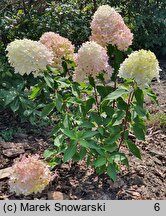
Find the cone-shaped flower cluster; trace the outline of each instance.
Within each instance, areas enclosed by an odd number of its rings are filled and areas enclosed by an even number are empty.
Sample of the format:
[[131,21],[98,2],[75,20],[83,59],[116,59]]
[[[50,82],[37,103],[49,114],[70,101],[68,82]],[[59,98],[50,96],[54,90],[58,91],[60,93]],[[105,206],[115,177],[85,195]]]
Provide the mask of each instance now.
[[43,34],[40,39],[40,42],[44,44],[49,50],[53,52],[54,57],[53,61],[52,66],[57,68],[58,69],[62,69],[62,60],[63,58],[67,60],[73,60],[74,56],[74,47],[70,41],[68,39],[61,36],[60,35],[53,32],[47,32]]
[[125,24],[123,19],[119,13],[113,8],[108,5],[103,5],[98,8],[93,17],[91,24],[92,36],[91,34],[90,40],[96,41],[99,44],[103,46],[110,44],[117,47],[118,50],[124,51],[128,49],[128,48],[132,43],[133,35],[130,30]]
[[159,81],[159,72],[160,70],[158,60],[157,60],[155,55],[153,52],[144,50],[138,50],[140,51],[136,51],[129,55],[121,65],[119,71],[119,76],[125,78],[134,79],[140,88],[145,88],[150,81],[154,78],[157,78]]
[[111,76],[112,70],[108,63],[108,56],[106,50],[101,46],[95,42],[85,42],[78,51],[78,55],[77,53],[75,57],[76,64],[76,68],[74,76],[74,80],[78,82],[82,82],[87,76],[91,76],[95,78],[97,76],[101,73],[104,72],[108,75]]
[[53,56],[52,52],[48,50],[46,46],[39,42],[26,39],[20,40],[16,39],[8,45],[6,50],[8,51],[7,55],[9,63],[14,67],[15,71],[15,73],[18,73],[22,75],[26,74],[29,75],[32,71],[34,76],[34,77],[41,76],[42,76],[43,72],[46,68],[47,65],[52,63],[53,57]]
[[12,192],[16,192],[17,195],[21,194],[28,195],[28,194],[40,192],[48,185],[52,178],[51,173],[48,167],[45,163],[40,160],[38,155],[26,157],[25,154],[20,161],[16,161],[13,166],[12,172],[10,176],[9,185],[10,185],[10,189]]

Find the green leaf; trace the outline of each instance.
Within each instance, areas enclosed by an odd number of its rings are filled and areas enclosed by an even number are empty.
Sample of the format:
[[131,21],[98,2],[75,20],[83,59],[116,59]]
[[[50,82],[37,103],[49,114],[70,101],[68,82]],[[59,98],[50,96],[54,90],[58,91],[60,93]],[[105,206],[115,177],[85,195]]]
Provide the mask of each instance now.
[[118,89],[108,95],[104,100],[109,100],[111,103],[114,99],[115,100],[120,97],[121,97],[128,92],[124,89]]
[[143,117],[147,115],[147,111],[145,109],[138,105],[134,106],[134,109],[139,116],[143,116]]
[[29,117],[33,112],[33,110],[25,110],[23,114],[27,117]]
[[74,83],[72,86],[72,92],[74,96],[79,97],[80,93],[79,86],[77,83]]
[[113,152],[117,150],[118,148],[117,144],[116,143],[108,144],[107,143],[106,141],[106,146],[105,144],[103,148],[107,151],[109,152]]
[[55,107],[55,102],[54,104],[53,102],[48,104],[43,108],[42,113],[42,117],[46,117]]
[[117,174],[116,169],[114,165],[115,164],[109,164],[107,168],[107,173],[109,176],[113,181],[114,183],[117,177]]
[[73,146],[70,146],[65,150],[64,155],[64,160],[63,158],[64,162],[66,162],[72,158],[76,152],[77,148],[76,145],[71,145]]
[[97,129],[102,136],[104,135],[104,128],[100,127]]
[[106,143],[109,145],[113,144],[113,143],[119,139],[120,135],[120,133],[114,133],[116,134],[112,134],[109,136],[110,137],[106,139],[105,142]]
[[120,162],[127,166],[129,165],[128,162],[128,160],[124,153],[117,152],[113,152],[108,160],[109,160],[110,163],[113,163],[113,161],[116,162]]
[[69,128],[69,115],[66,113],[64,117],[63,124],[64,128]]
[[122,120],[125,115],[125,112],[122,110],[118,110],[113,116],[112,122],[112,126],[114,126],[118,125],[122,123]]
[[47,149],[45,150],[43,155],[45,159],[46,159],[52,156],[53,155],[54,155],[58,152],[54,149]]
[[106,114],[110,117],[112,117],[114,113],[114,109],[110,106],[104,106],[106,107],[102,107],[102,109],[105,113],[106,111]]
[[89,76],[89,82],[91,86],[95,87],[95,82],[93,77],[91,76]]
[[61,110],[63,103],[62,96],[59,94],[57,94],[55,100],[56,107],[59,112],[63,111]]
[[135,93],[135,97],[138,105],[143,108],[144,99],[144,95],[142,90],[139,88],[137,88],[134,93]]
[[133,126],[133,131],[137,139],[142,140],[144,141],[145,139],[145,133],[143,129],[143,128],[137,126],[139,125],[135,124]]
[[105,165],[106,163],[106,158],[104,157],[98,157],[93,163],[95,167],[99,167]]
[[142,158],[141,159],[141,154],[139,148],[130,140],[126,140],[127,144],[128,147],[131,152],[132,153],[134,153],[132,154],[141,160]]
[[58,124],[52,129],[50,134],[52,135],[50,136],[56,135],[60,128],[60,125]]
[[122,110],[126,110],[128,105],[127,104],[122,98],[118,98],[117,101],[117,105],[118,109]]
[[93,98],[89,98],[86,102],[85,106],[86,112],[87,113],[92,107],[95,102],[95,99]]
[[62,143],[60,139],[62,136],[63,135],[58,135],[60,136],[55,137],[54,141],[54,145],[58,147],[60,147]]
[[80,148],[79,157],[80,157],[79,160],[83,160],[86,155],[86,148],[82,147]]
[[36,86],[32,88],[31,95],[28,97],[32,100],[35,99],[41,92],[41,88],[38,86]]
[[83,136],[84,139],[91,138],[100,133],[97,131],[88,131],[84,133]]
[[53,88],[53,85],[54,81],[50,76],[46,74],[44,77],[44,79],[46,83],[48,86],[48,87]]
[[76,138],[75,134],[73,133],[74,132],[67,128],[64,129],[61,129],[64,134],[70,138],[70,139],[75,140]]
[[95,149],[97,152],[100,148],[99,147],[95,142],[96,141],[91,140],[88,140],[89,145],[91,149]]
[[108,129],[111,135],[112,134],[116,134],[120,133],[122,128],[120,127],[122,126],[117,125],[119,126],[114,126],[108,127]]
[[20,104],[19,103],[19,99],[18,98],[14,98],[16,99],[10,104],[10,107],[14,113],[15,112],[19,109]]
[[10,105],[9,104],[13,101],[14,101],[17,95],[17,94],[14,89],[12,90],[8,92],[7,91],[7,95],[6,93],[4,100],[5,98],[4,102],[5,100],[4,106]]
[[88,122],[85,121],[81,123],[80,126],[81,127],[85,128],[89,128],[90,129],[94,127],[94,123],[93,125],[92,123],[87,121]]
[[98,175],[100,175],[104,173],[106,169],[106,165],[102,165],[104,166],[96,167],[96,169],[95,170]]
[[90,118],[91,122],[95,122],[99,125],[102,125],[103,123],[103,118],[101,116],[100,117],[98,113],[93,112],[90,114]]
[[86,148],[89,148],[90,146],[89,142],[83,139],[84,140],[81,140],[79,141],[80,145]]
[[135,135],[139,140],[143,140],[144,142],[145,138],[145,128],[144,121],[140,118],[137,116],[134,120],[135,123],[131,126],[133,126],[133,131]]
[[150,99],[158,105],[159,105],[159,102],[158,102],[156,94],[155,94],[151,88],[148,88],[143,91],[148,95],[146,96],[150,97]]
[[98,92],[102,99],[108,95],[109,93],[113,91],[113,88],[110,86],[98,86],[96,87]]

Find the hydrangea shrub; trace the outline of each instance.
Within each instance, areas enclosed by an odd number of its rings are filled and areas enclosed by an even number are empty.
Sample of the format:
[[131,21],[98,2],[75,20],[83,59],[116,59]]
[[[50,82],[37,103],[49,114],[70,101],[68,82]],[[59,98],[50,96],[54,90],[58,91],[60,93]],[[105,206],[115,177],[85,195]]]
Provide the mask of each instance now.
[[[54,138],[54,148],[47,149],[44,154],[45,158],[49,160],[51,165],[55,166],[57,163],[66,162],[70,160],[85,160],[87,164],[93,166],[98,174],[107,173],[110,178],[115,182],[117,173],[120,169],[121,165],[129,166],[129,161],[123,150],[125,147],[137,158],[141,159],[141,153],[138,147],[131,138],[130,133],[140,140],[145,140],[145,136],[146,130],[144,122],[148,116],[148,112],[144,106],[144,95],[148,96],[157,103],[157,99],[150,87],[150,83],[153,78],[159,79],[159,65],[155,55],[151,51],[141,50],[133,52],[129,46],[132,44],[133,35],[124,22],[120,14],[113,8],[107,5],[102,5],[95,13],[92,19],[91,25],[92,33],[90,40],[83,44],[74,55],[74,48],[70,41],[53,32],[44,33],[40,39],[40,42],[24,41],[29,42],[24,44],[20,41],[11,49],[13,41],[7,48],[8,52],[9,61],[18,73],[22,73],[42,74],[44,80],[33,87],[31,97],[32,101],[43,96],[43,92],[50,91],[50,97],[48,102],[42,111],[42,117],[49,116],[55,119],[55,126],[52,131],[52,135]],[[35,178],[33,172],[25,173],[26,182]],[[16,181],[20,188],[22,177],[16,178],[19,174],[19,169],[15,169]],[[20,48],[22,61],[13,55],[14,48],[17,54]],[[27,163],[22,165],[28,168],[33,170],[32,166]],[[16,191],[15,183],[10,182],[12,188]],[[32,190],[28,189],[28,191],[34,192],[36,191],[31,184]],[[37,181],[36,185],[40,183],[42,188],[44,183]],[[35,44],[35,48],[31,51],[32,44]],[[25,64],[26,71],[23,71],[23,64]]]

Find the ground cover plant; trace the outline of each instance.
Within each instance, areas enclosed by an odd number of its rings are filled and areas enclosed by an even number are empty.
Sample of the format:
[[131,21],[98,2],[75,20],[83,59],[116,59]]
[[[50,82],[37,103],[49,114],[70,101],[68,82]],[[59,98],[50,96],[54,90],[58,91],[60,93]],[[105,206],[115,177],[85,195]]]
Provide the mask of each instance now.
[[[139,140],[145,140],[145,133],[146,131],[145,122],[149,115],[148,111],[144,108],[144,96],[147,96],[156,103],[158,103],[156,96],[150,87],[150,84],[153,78],[159,79],[159,63],[154,53],[148,50],[141,49],[137,51],[133,51],[130,47],[132,43],[134,35],[124,21],[121,15],[113,8],[108,5],[101,5],[94,14],[90,23],[91,33],[89,40],[76,49],[70,41],[56,32],[47,32],[42,35],[38,41],[27,39],[16,39],[7,45],[7,59],[21,80],[25,76],[33,76],[31,84],[24,86],[29,98],[27,103],[35,104],[35,110],[40,118],[49,118],[54,126],[52,133],[54,140],[54,148],[45,150],[44,155],[52,168],[61,163],[65,163],[71,160],[74,161],[85,160],[87,165],[94,167],[98,175],[107,174],[112,181],[116,181],[116,177],[122,165],[129,166],[128,158],[121,148],[125,146],[135,157],[142,159],[140,151],[136,144],[130,137],[133,135]],[[18,194],[27,194],[40,192],[52,179],[47,167],[37,157],[31,156],[24,156],[20,161],[15,162],[9,183],[12,191],[14,191]],[[42,171],[33,174],[31,164],[35,162],[33,169]],[[16,99],[12,101],[5,102],[5,106],[12,103],[15,103]],[[29,184],[34,177],[35,181],[33,185]],[[19,109],[19,105],[13,105],[17,111]],[[30,108],[25,111],[30,112]],[[24,169],[25,164],[28,168]]]

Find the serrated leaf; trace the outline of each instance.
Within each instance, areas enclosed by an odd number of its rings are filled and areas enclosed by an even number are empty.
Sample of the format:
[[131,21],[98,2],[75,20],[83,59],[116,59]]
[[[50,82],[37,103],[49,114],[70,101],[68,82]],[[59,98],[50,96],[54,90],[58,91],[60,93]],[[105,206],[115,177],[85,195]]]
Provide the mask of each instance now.
[[127,104],[121,97],[117,99],[117,105],[118,109],[123,110],[127,111],[126,110],[128,105]]
[[122,120],[125,115],[125,112],[123,110],[119,110],[114,114],[112,122],[112,126],[116,126],[122,123]]
[[63,124],[64,128],[69,128],[69,118],[68,114],[65,114],[64,121],[63,119]]
[[15,99],[12,103],[11,101],[10,108],[11,108],[13,112],[15,112],[19,109],[20,103],[19,105],[19,100],[20,99],[16,98]]
[[134,109],[139,116],[143,116],[143,117],[147,115],[147,114],[146,110],[142,107],[138,105],[137,105],[133,107],[135,108]]
[[35,99],[40,93],[41,92],[41,88],[38,86],[36,86],[32,88],[31,95],[29,97],[31,100]]
[[114,183],[117,177],[117,174],[116,169],[114,165],[115,164],[109,164],[107,168],[107,173],[109,176],[113,181]]
[[83,160],[86,155],[86,148],[82,147],[81,148],[79,154],[79,158],[80,156],[79,160]]
[[59,94],[57,94],[55,100],[56,107],[59,112],[61,112],[61,110],[63,103],[62,96]]
[[53,103],[48,104],[43,108],[42,113],[42,117],[46,117],[55,107],[55,103],[51,102]]
[[143,140],[144,142],[145,138],[145,128],[144,121],[140,118],[137,116],[134,120],[135,123],[132,125],[134,134],[135,134],[136,138],[140,139],[138,140]]
[[134,153],[132,154],[141,160],[142,158],[141,159],[141,154],[139,148],[130,140],[126,140],[127,144],[128,147],[131,153]]
[[134,93],[135,93],[135,97],[138,105],[143,108],[144,99],[144,95],[142,90],[139,88],[137,88]]
[[151,98],[151,100],[157,104],[158,106],[159,104],[159,102],[158,102],[156,94],[155,94],[151,88],[148,88],[143,91],[147,94],[147,96]]
[[64,134],[70,138],[74,140],[76,139],[76,137],[74,133],[72,133],[74,132],[67,128],[64,129],[61,129]]
[[88,131],[83,134],[83,138],[86,139],[91,138],[100,133],[97,131]]
[[104,135],[104,129],[101,127],[97,129],[102,136]]
[[14,90],[12,91],[7,92],[6,96],[5,94],[4,102],[5,100],[4,106],[5,106],[9,105],[13,100],[14,102],[14,98],[15,99],[17,95],[15,91]]
[[115,100],[120,97],[121,97],[128,92],[124,89],[118,89],[108,95],[104,100],[109,100],[111,103],[114,99]]
[[137,126],[139,125],[135,124],[133,125],[133,129],[134,135],[135,135],[137,139],[142,140],[144,141],[145,139],[145,133],[143,129],[143,128]]
[[102,99],[108,95],[109,93],[113,91],[113,88],[110,86],[98,86],[96,87],[98,92]]
[[108,160],[109,160],[110,163],[113,163],[113,161],[116,162],[120,162],[126,165],[126,166],[130,165],[128,164],[128,160],[124,153],[117,152],[113,152]]
[[55,126],[51,131],[51,136],[56,135],[60,128],[59,124]]
[[54,145],[58,147],[61,146],[60,137],[58,135],[54,140]]
[[54,80],[50,77],[47,75],[46,76],[45,74],[44,79],[47,85],[51,88],[53,87]]
[[119,139],[120,135],[120,133],[114,133],[116,134],[111,134],[110,137],[105,140],[105,144],[106,143],[109,145],[113,144],[113,143]]
[[80,140],[79,142],[81,146],[86,147],[84,148],[89,148],[90,146],[89,142],[85,140]]
[[85,106],[85,112],[87,113],[92,107],[95,102],[95,99],[94,98],[90,98],[86,101]]
[[81,123],[80,126],[84,128],[89,128],[90,129],[94,127],[94,124],[90,123],[92,122],[87,122],[85,121]]
[[90,118],[92,122],[96,122],[98,125],[102,125],[103,121],[103,118],[101,116],[100,117],[98,113],[92,112],[90,116]]
[[45,150],[43,155],[45,159],[46,159],[52,156],[53,155],[54,155],[58,152],[54,149],[47,149]]
[[106,163],[106,158],[102,157],[98,157],[93,163],[95,167],[99,167],[105,165]]
[[114,109],[110,106],[106,106],[101,108],[104,110],[102,111],[106,112],[107,116],[112,117],[114,113]]
[[77,148],[76,149],[76,145],[71,145],[73,146],[70,146],[65,150],[64,155],[64,160],[63,158],[64,162],[66,162],[72,158],[76,152]]
[[117,150],[118,148],[117,144],[115,143],[111,144],[107,144],[103,146],[105,147],[103,147],[106,151],[111,152],[113,152]]

